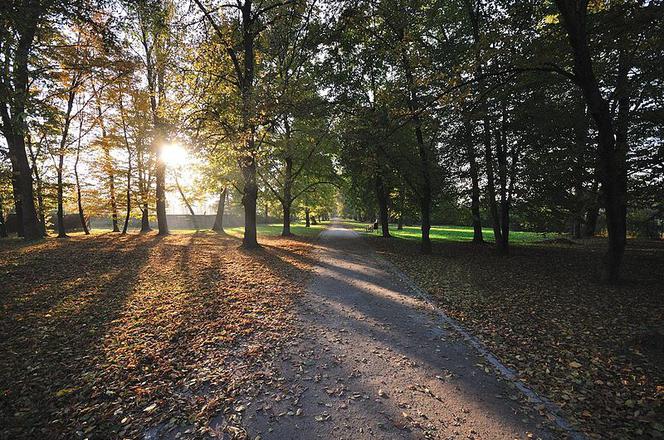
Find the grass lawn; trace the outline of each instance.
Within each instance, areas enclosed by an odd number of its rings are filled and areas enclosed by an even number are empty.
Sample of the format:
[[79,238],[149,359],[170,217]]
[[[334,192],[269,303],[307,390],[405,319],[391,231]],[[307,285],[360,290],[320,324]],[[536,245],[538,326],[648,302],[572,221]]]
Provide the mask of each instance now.
[[143,438],[151,428],[155,437],[175,438],[186,430],[198,438],[208,438],[211,428],[232,431],[239,422],[236,408],[265,381],[272,381],[274,355],[292,331],[294,297],[299,294],[312,262],[307,256],[313,247],[309,240],[262,237],[263,250],[243,251],[236,237],[211,233],[158,235],[95,233],[89,236],[74,234],[67,241],[50,238],[30,245],[16,239],[1,240],[0,252],[0,439],[77,438]]
[[[481,339],[503,362],[516,370],[520,379],[560,406],[566,418],[591,438],[664,438],[664,283],[664,242],[629,241],[623,268],[625,283],[614,287],[598,283],[595,273],[605,248],[601,243],[562,246],[528,242],[514,244],[508,257],[497,256],[492,245],[476,245],[466,241],[470,229],[439,227],[433,242],[433,255],[421,255],[417,240],[384,239],[369,233],[367,238],[380,254],[400,267],[434,298],[449,315],[459,321]],[[441,240],[446,230],[459,239]],[[522,235],[523,240],[540,238],[535,235]]]
[[[473,237],[473,228],[465,226],[451,226],[441,225],[431,227],[430,236],[432,240],[459,241],[472,241]],[[510,241],[516,243],[530,243],[558,237],[561,234],[553,233],[510,231]],[[390,224],[390,233],[397,238],[412,240],[419,240],[421,237],[421,230],[420,226],[404,226],[403,230],[397,230],[397,224]],[[343,221],[344,224],[361,233],[370,234],[365,231],[366,223],[351,221]],[[489,228],[483,228],[483,236],[486,241],[493,241],[494,237],[493,230]]]
[[[328,226],[329,222],[324,222],[307,227],[302,223],[291,223],[291,231],[294,235],[298,236],[314,238]],[[276,223],[274,224],[259,224],[257,228],[258,236],[261,237],[273,237],[280,236],[282,231],[282,223]],[[244,231],[244,227],[234,227],[225,229],[228,234],[241,238]]]

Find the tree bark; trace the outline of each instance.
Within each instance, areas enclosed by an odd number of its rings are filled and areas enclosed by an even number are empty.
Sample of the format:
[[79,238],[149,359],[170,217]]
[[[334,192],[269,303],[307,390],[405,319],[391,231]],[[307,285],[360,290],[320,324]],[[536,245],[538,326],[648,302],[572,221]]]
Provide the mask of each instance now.
[[501,128],[498,133],[498,139],[496,143],[498,170],[498,178],[500,186],[500,228],[501,232],[498,244],[498,249],[500,254],[505,255],[509,254],[509,214],[508,185],[508,175],[507,152],[508,147],[507,134],[508,127],[507,120],[506,104],[504,100],[501,103]]
[[310,210],[307,206],[307,208],[305,208],[305,227],[309,227],[311,226],[310,217]]
[[[433,251],[430,239],[432,196],[432,185],[430,173],[431,161],[429,149],[425,143],[422,128],[422,123],[419,113],[419,98],[414,80],[410,63],[405,52],[402,56],[402,64],[408,90],[408,103],[409,111],[414,115],[413,120],[417,144],[418,154],[420,161],[420,171],[422,179],[421,187],[419,189],[419,197],[421,217],[421,252],[424,254],[429,254]],[[400,34],[400,39],[404,40],[404,35]]]
[[491,137],[490,122],[487,114],[484,121],[484,142],[487,182],[487,201],[492,221],[492,226],[494,233],[494,238],[497,245],[499,246],[502,241],[502,234],[496,199],[495,182],[493,167],[493,155],[491,143]]
[[148,202],[144,202],[142,207],[141,210],[141,228],[140,233],[147,233],[152,231],[152,229],[149,222],[149,207],[147,203]]
[[0,237],[5,239],[8,235],[5,222],[4,211],[4,207],[3,198],[1,194],[0,195]]
[[87,224],[82,203],[82,197],[80,181],[78,171],[78,166],[80,157],[81,143],[81,138],[82,118],[79,127],[79,137],[77,143],[77,150],[76,157],[74,165],[74,171],[77,194],[77,204],[79,217],[85,236],[90,234]]
[[286,203],[286,202],[282,204],[283,214],[283,224],[282,231],[281,235],[285,237],[292,236],[291,227],[291,203]]
[[585,220],[583,232],[583,237],[590,238],[594,236],[596,231],[597,223],[599,216],[599,206],[600,198],[597,178],[595,178],[592,185],[591,194],[592,199],[586,212],[585,216]]
[[626,88],[628,68],[624,50],[619,57],[617,93],[618,99],[618,132],[615,129],[609,104],[602,94],[599,83],[594,73],[586,26],[588,1],[580,2],[573,0],[556,0],[573,53],[575,80],[582,91],[598,132],[599,173],[605,204],[609,245],[601,273],[601,279],[615,285],[620,279],[620,269],[626,243],[626,224],[627,168],[626,159],[629,100]]
[[93,90],[95,97],[98,121],[98,124],[101,130],[102,138],[101,140],[105,170],[107,174],[109,189],[109,194],[110,198],[109,203],[111,209],[112,227],[112,232],[120,232],[118,222],[118,214],[115,190],[115,180],[113,163],[108,142],[106,128],[103,118],[103,115],[101,103],[101,91],[96,90],[93,83]]
[[212,230],[218,233],[222,234],[224,233],[223,220],[225,208],[225,204],[227,196],[227,188],[228,187],[224,186],[220,193],[215,220],[213,225]]
[[14,208],[16,216],[17,222],[17,234],[20,238],[25,236],[24,230],[23,213],[23,207],[21,201],[21,190],[18,183],[17,176],[15,173],[12,173],[12,188],[13,192]]
[[381,225],[382,237],[387,238],[391,237],[389,230],[389,219],[388,200],[389,198],[380,170],[377,170],[375,178],[375,184],[376,196],[378,201],[379,209],[379,218]]
[[158,227],[158,235],[169,235],[169,230],[167,222],[165,187],[165,180],[166,164],[161,160],[157,160],[155,180],[156,180],[156,208]]
[[25,108],[29,98],[29,72],[28,63],[34,39],[43,9],[42,5],[37,4],[23,8],[24,15],[19,22],[21,26],[18,32],[18,41],[14,56],[10,84],[6,84],[8,90],[13,89],[13,99],[7,100],[3,97],[0,104],[3,132],[6,138],[13,175],[15,205],[17,218],[20,222],[19,231],[26,240],[36,240],[43,236],[34,201],[31,170],[26,153],[25,139],[28,131],[26,125]]
[[73,79],[68,93],[67,106],[65,114],[65,118],[58,152],[57,179],[57,208],[58,230],[58,238],[67,238],[64,221],[63,179],[63,174],[65,150],[67,146],[67,142],[71,121],[71,114],[76,93],[77,79]]
[[465,132],[465,140],[467,155],[469,166],[469,172],[471,179],[471,211],[473,230],[473,243],[484,243],[481,221],[480,206],[480,194],[478,170],[475,146],[472,137],[472,128],[471,121],[467,119],[465,122],[466,123]]

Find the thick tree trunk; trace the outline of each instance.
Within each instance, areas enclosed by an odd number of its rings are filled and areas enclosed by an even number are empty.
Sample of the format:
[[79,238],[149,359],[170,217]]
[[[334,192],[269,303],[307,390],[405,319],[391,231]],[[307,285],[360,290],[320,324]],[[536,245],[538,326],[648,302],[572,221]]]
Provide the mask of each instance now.
[[575,79],[582,91],[598,132],[599,172],[605,204],[609,245],[602,269],[601,278],[609,283],[617,283],[620,278],[620,268],[626,244],[626,224],[627,168],[626,159],[629,100],[626,89],[627,76],[629,69],[624,50],[620,52],[616,93],[618,100],[618,114],[617,131],[614,127],[611,110],[608,102],[602,95],[599,83],[594,73],[589,45],[586,25],[587,19],[587,3],[582,3],[581,8],[576,0],[555,0],[561,13],[573,54]]
[[376,195],[379,207],[379,218],[381,226],[382,237],[387,238],[391,237],[389,230],[389,218],[388,201],[389,197],[379,170],[378,172],[377,170],[375,178],[375,185]]
[[169,231],[166,214],[165,178],[166,166],[162,160],[157,161],[155,180],[156,180],[156,210],[158,226],[158,235],[168,235]]
[[466,120],[465,139],[469,168],[469,172],[471,179],[471,211],[473,230],[473,243],[484,243],[482,230],[480,208],[480,194],[478,169],[475,146],[473,142],[472,133],[472,126],[470,120]]
[[17,234],[20,238],[25,236],[24,230],[23,213],[23,207],[21,201],[21,190],[15,173],[12,173],[12,185],[14,205],[14,209],[16,216]]
[[32,175],[30,166],[26,154],[25,141],[22,134],[15,135],[12,143],[8,143],[10,146],[10,159],[12,163],[18,191],[16,195],[18,198],[17,206],[19,204],[21,211],[20,217],[23,231],[23,235],[26,240],[36,240],[42,237],[42,229],[39,223],[34,201],[34,195],[32,183]]
[[241,169],[244,181],[244,193],[242,198],[242,202],[244,209],[244,218],[245,224],[242,247],[246,248],[255,248],[259,247],[257,240],[257,206],[258,188],[256,180],[256,165],[254,157],[250,156],[243,160],[244,164],[241,164]]
[[422,223],[421,227],[422,235],[421,251],[425,254],[430,254],[432,251],[432,246],[430,238],[430,231],[431,225],[430,220],[431,200],[422,200],[421,203]]
[[140,233],[147,233],[152,231],[152,229],[149,222],[149,207],[148,205],[145,201],[141,209],[141,228]]
[[227,196],[227,188],[225,185],[220,193],[220,194],[214,223],[212,229],[214,231],[221,234],[224,233],[223,220],[225,208],[225,204]]
[[8,236],[5,222],[4,213],[4,205],[2,196],[0,193],[0,236],[1,238],[5,238]]
[[25,138],[28,131],[25,115],[26,105],[29,99],[29,72],[28,63],[34,39],[43,9],[38,3],[30,7],[22,8],[25,15],[21,16],[17,47],[13,54],[12,70],[10,80],[13,98],[7,101],[3,96],[1,103],[2,130],[7,142],[12,170],[14,195],[17,218],[20,222],[18,229],[26,240],[35,240],[43,237],[42,228],[39,222],[35,206],[32,182],[32,175],[26,152]]
[[283,201],[282,205],[283,213],[283,224],[281,236],[287,237],[292,235],[291,228],[291,203]]
[[305,208],[305,227],[309,227],[311,226],[310,217],[310,210],[309,208]]
[[493,167],[493,156],[491,142],[490,122],[487,117],[484,121],[484,142],[487,182],[487,202],[492,220],[492,224],[495,241],[498,247],[502,241],[502,234],[496,199],[495,182]]

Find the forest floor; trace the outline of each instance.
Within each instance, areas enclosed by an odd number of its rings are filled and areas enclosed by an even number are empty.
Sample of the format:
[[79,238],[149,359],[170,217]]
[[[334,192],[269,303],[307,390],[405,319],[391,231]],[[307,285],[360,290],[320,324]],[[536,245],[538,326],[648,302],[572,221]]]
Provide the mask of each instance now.
[[0,253],[0,439],[103,438],[200,438],[220,434],[242,436],[240,405],[235,403],[239,397],[251,394],[276,373],[268,368],[271,359],[292,332],[293,304],[312,266],[300,257],[309,254],[314,246],[309,239],[260,238],[265,247],[257,251],[241,251],[238,238],[210,233],[176,234],[163,238],[150,234],[141,236],[104,233],[88,236],[77,235],[67,240],[49,239],[28,246],[16,240],[2,240]]
[[509,257],[495,256],[490,245],[476,246],[463,239],[435,239],[433,256],[420,256],[415,238],[386,240],[367,234],[368,242],[347,230],[312,239],[324,226],[299,230],[305,237],[286,239],[275,237],[280,228],[266,224],[261,230],[262,251],[240,250],[237,229],[226,235],[186,232],[166,237],[110,234],[76,235],[68,240],[51,239],[28,245],[9,239],[0,244],[0,439],[47,438],[211,438],[513,438],[558,436],[543,417],[544,410],[527,402],[423,303],[383,265],[385,259],[395,264],[437,300],[439,307],[478,337],[505,364],[517,371],[519,380],[556,403],[576,429],[596,438],[664,438],[664,328],[664,244],[630,241],[625,262],[625,283],[615,288],[596,283],[594,271],[603,249],[600,242],[576,244],[525,236]]
[[566,240],[527,240],[512,247],[509,257],[496,256],[492,245],[475,245],[464,240],[434,240],[433,255],[425,256],[419,253],[417,240],[409,239],[384,240],[373,234],[365,234],[380,255],[398,266],[439,302],[441,308],[479,338],[505,364],[517,371],[519,380],[557,404],[576,429],[596,438],[664,438],[664,284],[664,242],[629,240],[623,267],[624,283],[615,287],[600,284],[595,276],[605,248],[604,239],[577,242]]

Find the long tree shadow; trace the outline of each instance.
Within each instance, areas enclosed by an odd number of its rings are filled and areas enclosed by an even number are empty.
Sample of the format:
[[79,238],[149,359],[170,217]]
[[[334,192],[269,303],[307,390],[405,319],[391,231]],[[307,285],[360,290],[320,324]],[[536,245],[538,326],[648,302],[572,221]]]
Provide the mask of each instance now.
[[38,243],[34,251],[30,250],[19,260],[4,269],[2,304],[4,312],[0,320],[2,339],[0,344],[3,354],[0,366],[0,389],[4,390],[0,399],[0,408],[2,433],[9,438],[57,438],[72,428],[63,425],[86,411],[85,400],[101,391],[94,388],[99,382],[97,361],[102,338],[122,311],[127,297],[134,289],[137,278],[153,250],[162,240],[154,237],[129,236],[121,239],[114,237],[88,237],[53,243]]

